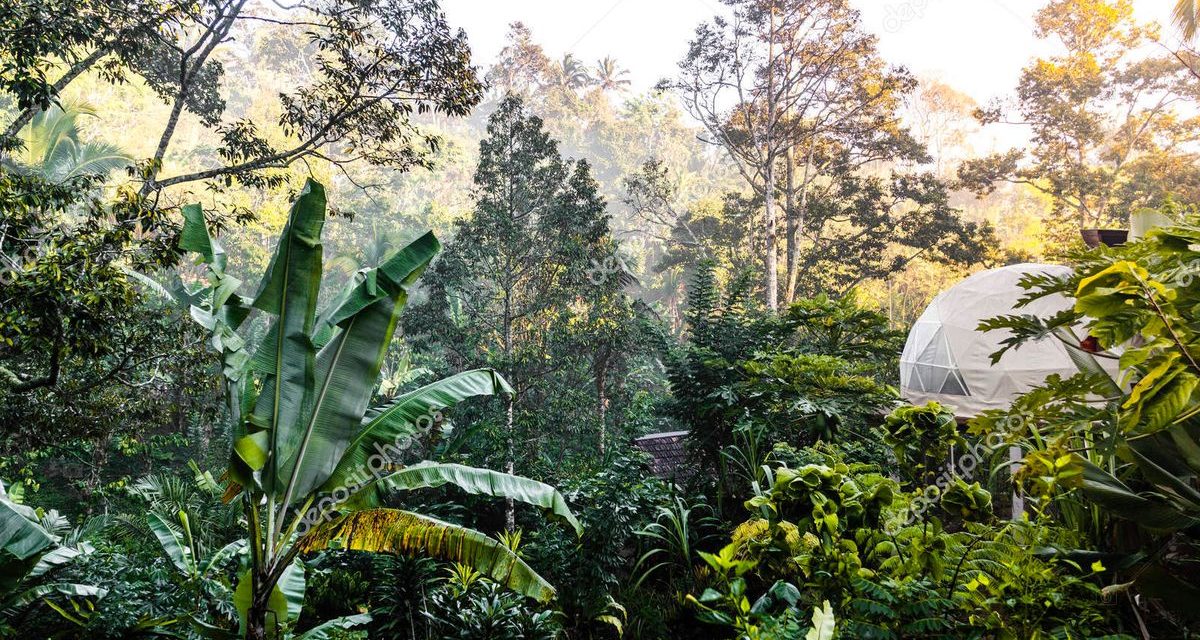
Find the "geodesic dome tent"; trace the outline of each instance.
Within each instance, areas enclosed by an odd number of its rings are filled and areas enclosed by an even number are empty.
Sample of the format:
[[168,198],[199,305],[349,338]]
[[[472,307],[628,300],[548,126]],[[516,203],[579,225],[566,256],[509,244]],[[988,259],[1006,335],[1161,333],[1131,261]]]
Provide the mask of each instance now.
[[1072,301],[1063,296],[1047,296],[1018,309],[1014,306],[1026,292],[1017,283],[1027,273],[1071,274],[1069,267],[1041,264],[1018,264],[976,273],[936,296],[911,329],[900,359],[901,393],[906,400],[917,405],[933,400],[951,408],[962,418],[972,417],[987,409],[1006,409],[1018,395],[1042,383],[1048,375],[1056,373],[1068,378],[1078,372],[1061,340],[1050,337],[1008,351],[995,366],[991,364],[991,354],[999,350],[1009,332],[1001,330],[985,332],[976,330],[982,320],[1000,315],[1025,314],[1047,317],[1070,306]]

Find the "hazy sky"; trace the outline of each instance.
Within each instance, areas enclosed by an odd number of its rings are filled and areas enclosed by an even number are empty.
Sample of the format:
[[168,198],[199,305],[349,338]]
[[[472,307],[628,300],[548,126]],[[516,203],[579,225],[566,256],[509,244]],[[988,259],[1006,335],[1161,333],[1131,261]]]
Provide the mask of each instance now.
[[[479,64],[488,66],[503,45],[508,23],[519,20],[531,28],[536,40],[556,59],[569,50],[589,64],[606,55],[612,55],[628,70],[635,90],[647,89],[659,79],[672,74],[696,25],[721,10],[718,0],[454,0],[442,0],[452,24],[465,28]],[[883,55],[891,62],[903,64],[918,74],[936,75],[982,103],[1012,90],[1023,65],[1033,56],[1047,51],[1047,45],[1033,39],[1032,15],[1046,0],[851,0],[861,9],[866,27],[879,35]],[[1133,0],[1142,19],[1165,20],[1169,14],[1169,0]]]

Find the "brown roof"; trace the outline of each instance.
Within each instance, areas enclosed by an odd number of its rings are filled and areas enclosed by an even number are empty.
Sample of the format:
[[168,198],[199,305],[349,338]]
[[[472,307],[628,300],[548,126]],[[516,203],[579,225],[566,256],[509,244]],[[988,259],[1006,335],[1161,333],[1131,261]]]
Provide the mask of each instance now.
[[669,432],[649,434],[634,440],[634,445],[647,453],[651,456],[650,470],[660,477],[669,478],[677,475],[686,458],[685,441],[688,431]]

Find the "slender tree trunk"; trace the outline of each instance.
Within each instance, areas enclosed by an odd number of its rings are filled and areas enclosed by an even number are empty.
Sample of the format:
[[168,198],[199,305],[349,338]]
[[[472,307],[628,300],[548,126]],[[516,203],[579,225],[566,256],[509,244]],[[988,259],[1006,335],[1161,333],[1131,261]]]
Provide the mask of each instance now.
[[602,459],[606,452],[606,413],[608,401],[606,393],[606,381],[608,354],[598,356],[595,367],[595,379],[597,398],[598,432],[598,449]]
[[795,208],[795,190],[793,156],[791,146],[785,153],[785,169],[786,175],[785,198],[785,212],[786,228],[785,232],[786,256],[786,284],[784,290],[784,300],[785,306],[790,306],[794,300],[796,271],[798,218]]
[[766,303],[769,309],[778,310],[778,277],[776,225],[776,215],[774,203],[775,189],[774,163],[775,159],[774,146],[774,122],[776,115],[776,101],[774,93],[775,11],[774,3],[772,3],[770,24],[767,78],[767,116],[765,142],[764,202],[765,208],[765,248],[766,288]]
[[[512,394],[506,398],[506,449],[505,472],[511,475],[515,472],[515,433],[514,410],[516,386]],[[504,337],[505,375],[511,385],[515,385],[515,381],[512,376],[511,346],[512,342],[512,314],[510,293],[506,291],[504,301],[504,316],[503,323]],[[515,531],[515,506],[512,497],[506,497],[505,516],[505,525],[506,531],[511,532]]]
[[185,54],[181,62],[179,81],[179,92],[176,96],[167,123],[162,132],[140,193],[144,198],[160,187],[156,181],[161,171],[161,166],[177,127],[197,73],[201,70],[214,50],[229,33],[247,0],[233,0],[207,30],[196,45],[196,49]]
[[[804,172],[801,177],[799,204],[797,210],[793,212],[789,218],[789,260],[787,288],[789,297],[794,298],[798,285],[799,271],[799,250],[800,234],[807,221],[808,193],[813,156],[816,140],[811,138],[806,152]],[[795,188],[790,184],[792,180],[790,150],[789,151],[789,193]]]
[[246,640],[266,640],[267,636],[266,631],[266,607],[253,604],[247,612],[247,619]]

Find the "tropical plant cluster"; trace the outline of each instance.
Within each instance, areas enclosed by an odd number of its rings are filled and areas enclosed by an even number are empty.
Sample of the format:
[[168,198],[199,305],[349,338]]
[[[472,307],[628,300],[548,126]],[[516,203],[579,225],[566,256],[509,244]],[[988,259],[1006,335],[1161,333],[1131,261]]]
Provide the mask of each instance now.
[[[20,0],[0,8],[0,637],[298,640],[563,639],[1138,639],[1200,635],[1200,198],[1196,1],[1177,3],[1182,45],[1169,43],[1124,0],[1047,0],[1034,16],[1034,34],[1052,51],[1027,63],[1010,99],[982,106],[957,88],[893,63],[859,5],[848,0],[726,0],[720,14],[696,27],[671,78],[644,89],[618,58],[548,54],[527,25],[514,21],[496,58],[486,65],[436,0],[330,0],[295,4],[246,0]],[[906,403],[896,374],[909,327],[936,291],[977,269],[1028,261],[1060,261],[1064,275],[1027,274],[1018,306],[976,328],[1002,336],[994,361],[1044,340],[1061,343],[1078,373],[1051,376],[1001,408],[966,419],[948,403]],[[980,133],[1015,119],[1031,129],[1028,145],[992,155],[974,152]],[[1129,227],[1125,243],[1086,248],[1078,231],[1096,226]],[[1067,301],[1049,318],[1027,310],[1048,295]]]

